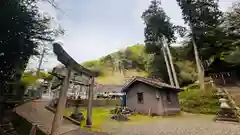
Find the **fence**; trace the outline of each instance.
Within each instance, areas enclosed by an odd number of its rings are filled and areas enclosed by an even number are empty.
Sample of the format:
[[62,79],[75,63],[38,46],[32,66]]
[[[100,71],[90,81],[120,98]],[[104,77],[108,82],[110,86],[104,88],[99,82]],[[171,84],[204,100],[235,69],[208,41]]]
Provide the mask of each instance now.
[[[94,99],[93,102],[92,101],[94,107],[110,106],[122,105],[121,104],[121,100],[119,99],[115,100],[109,99]],[[68,100],[67,103],[67,107],[71,107],[77,104],[80,104],[82,106],[88,106],[88,100],[86,99],[81,100],[80,102],[77,100]]]

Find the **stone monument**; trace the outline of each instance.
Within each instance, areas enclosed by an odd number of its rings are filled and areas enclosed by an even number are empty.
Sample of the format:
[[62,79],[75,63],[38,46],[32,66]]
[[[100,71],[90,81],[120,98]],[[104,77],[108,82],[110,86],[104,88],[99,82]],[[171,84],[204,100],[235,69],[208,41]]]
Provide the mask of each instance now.
[[239,120],[237,116],[236,111],[229,106],[226,99],[224,98],[220,98],[219,100],[221,104],[220,105],[220,110],[217,115],[215,119],[215,121],[226,121],[235,122],[239,122]]
[[79,105],[76,105],[73,112],[70,117],[74,119],[79,122],[83,121],[84,120],[85,120],[83,113],[79,112]]

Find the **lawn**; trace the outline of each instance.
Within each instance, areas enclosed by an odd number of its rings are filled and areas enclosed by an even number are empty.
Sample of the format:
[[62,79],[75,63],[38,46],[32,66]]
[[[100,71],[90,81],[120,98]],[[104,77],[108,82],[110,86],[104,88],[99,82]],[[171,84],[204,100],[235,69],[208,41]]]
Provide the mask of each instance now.
[[[138,115],[130,116],[130,120],[126,122],[120,122],[113,120],[110,119],[111,115],[110,113],[109,113],[112,108],[108,107],[94,107],[92,111],[92,122],[93,124],[91,130],[100,131],[102,131],[102,125],[107,124],[139,124],[149,122],[153,122],[157,120],[159,120],[160,117],[155,117],[155,118],[147,116],[142,115]],[[69,116],[70,116],[73,110],[73,108],[71,108],[66,110],[66,115]],[[83,112],[83,113],[86,119],[87,109],[85,108],[80,108],[80,111]],[[85,120],[80,126],[84,128],[85,124]]]

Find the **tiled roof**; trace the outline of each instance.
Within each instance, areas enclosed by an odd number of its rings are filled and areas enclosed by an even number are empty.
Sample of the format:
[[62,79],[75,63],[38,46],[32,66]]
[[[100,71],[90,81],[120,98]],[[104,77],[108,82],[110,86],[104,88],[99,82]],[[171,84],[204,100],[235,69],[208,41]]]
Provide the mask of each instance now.
[[122,90],[124,92],[125,92],[129,89],[126,89],[134,83],[138,81],[139,82],[140,82],[153,86],[157,88],[167,88],[178,91],[181,91],[181,89],[171,85],[161,82],[161,80],[157,79],[148,78],[140,77],[134,77],[136,78],[132,79],[133,80],[129,82]]

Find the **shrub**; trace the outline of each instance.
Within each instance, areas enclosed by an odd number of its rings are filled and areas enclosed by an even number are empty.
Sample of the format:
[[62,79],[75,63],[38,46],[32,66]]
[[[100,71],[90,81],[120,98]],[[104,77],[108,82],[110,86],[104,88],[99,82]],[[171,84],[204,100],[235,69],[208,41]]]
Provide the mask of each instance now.
[[216,90],[212,89],[209,89],[205,91],[204,92],[198,89],[186,89],[182,92],[180,92],[180,102],[182,110],[186,112],[194,113],[211,114],[215,114],[219,111],[220,105],[219,100],[218,102],[218,97],[216,94]]

